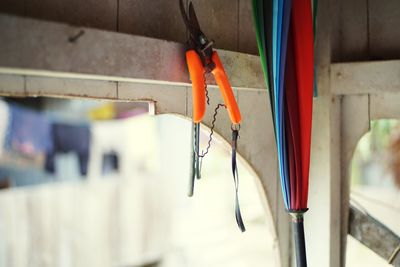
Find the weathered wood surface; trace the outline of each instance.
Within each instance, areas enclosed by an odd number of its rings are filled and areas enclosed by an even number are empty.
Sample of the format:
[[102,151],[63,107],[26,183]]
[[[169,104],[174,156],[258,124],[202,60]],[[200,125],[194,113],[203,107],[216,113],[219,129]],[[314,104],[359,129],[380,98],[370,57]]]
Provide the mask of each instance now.
[[[380,94],[399,91],[400,87],[399,63],[395,61],[389,61],[373,62],[368,60],[385,59],[394,59],[399,58],[396,34],[392,31],[397,27],[394,22],[399,21],[400,17],[392,15],[400,11],[400,1],[391,1],[385,2],[372,0],[340,0],[334,1],[339,8],[333,11],[334,17],[332,27],[332,51],[331,62],[365,61],[352,63],[336,63],[331,65],[330,80],[332,95],[343,95],[341,110],[341,172],[341,194],[340,198],[341,202],[341,228],[340,263],[343,267],[345,263],[349,201],[349,170],[351,162],[351,156],[359,138],[368,130],[371,115],[369,94]],[[386,15],[381,10],[386,10]]]
[[[68,1],[62,0],[46,1],[29,0],[25,1],[21,0],[5,0],[0,3],[0,12],[28,17],[65,23],[82,27],[88,27],[149,37],[184,43],[186,39],[186,30],[180,13],[178,0],[139,1],[135,0],[91,0],[82,2],[78,0]],[[218,48],[254,54],[258,52],[254,35],[249,8],[251,4],[251,0],[215,0],[211,1],[193,0],[194,5],[201,27],[210,38],[215,40],[215,46]],[[185,5],[188,0],[184,0]]]
[[[118,0],[119,4],[118,13],[118,28],[113,30],[125,33],[143,36],[184,43],[186,40],[186,29],[179,10],[178,0],[137,1],[138,0]],[[198,11],[201,20],[203,17]],[[220,47],[225,47],[219,42]],[[227,39],[231,36],[227,35]]]
[[[276,240],[276,244],[280,246],[281,260],[281,266],[290,266],[290,259],[288,256],[291,237],[290,232],[290,219],[284,207],[277,167],[278,166],[275,142],[274,136],[274,132],[268,94],[268,91],[254,91],[238,90],[237,97],[240,109],[245,112],[243,121],[240,132],[240,139],[238,145],[240,153],[248,162],[253,168],[258,177],[269,177],[268,181],[260,178],[260,182],[265,189],[265,193],[268,197],[267,199],[275,199],[274,204],[276,206],[270,208],[278,236],[278,240]],[[218,120],[222,117],[223,123],[220,127],[219,131],[224,132],[229,135],[230,133],[226,126],[230,124],[228,116],[222,113]],[[212,117],[210,112],[208,119],[211,121]],[[222,101],[219,95],[219,101]]]
[[381,257],[396,267],[400,267],[400,237],[384,225],[372,217],[353,206],[350,206],[349,217],[349,224],[348,233]]
[[338,0],[335,1],[339,8],[331,13],[334,22],[332,32],[333,36],[332,43],[332,62],[338,62],[361,61],[370,60],[379,60],[400,59],[400,34],[397,28],[400,23],[400,2],[396,0],[387,0],[383,1],[377,0]]
[[337,0],[334,1],[337,8],[332,11],[330,15],[333,22],[331,44],[332,42],[332,62],[343,62],[365,60],[367,59],[369,49],[368,46],[368,0]]
[[24,96],[25,94],[25,79],[23,76],[17,75],[8,75],[0,74],[0,91],[4,94],[8,95],[7,94],[19,96]]
[[239,0],[239,18],[238,23],[239,27],[238,32],[238,46],[237,51],[241,51],[252,54],[258,55],[258,49],[256,41],[255,31],[253,26],[252,13],[252,1],[246,0]]
[[371,120],[382,119],[400,119],[400,87],[399,92],[395,93],[377,94],[370,94],[370,114]]
[[[0,72],[12,72],[22,74],[27,74],[26,70],[31,70],[37,74],[49,76],[60,76],[65,73],[84,75],[91,76],[98,76],[103,79],[112,80],[123,80],[143,82],[151,82],[185,84],[189,84],[189,76],[185,65],[184,48],[182,44],[144,37],[109,32],[86,28],[75,27],[63,24],[35,20],[6,15],[0,15],[0,29],[2,40],[0,44]],[[265,88],[259,57],[251,55],[219,50],[220,56],[233,87],[244,88]],[[72,43],[69,38],[76,36],[83,30],[83,34]],[[208,77],[211,84],[215,84],[214,80]]]
[[90,1],[70,0],[66,1],[60,0],[31,0],[27,1],[24,1],[25,7],[25,16],[45,20],[58,21],[74,25],[78,25],[84,27],[92,27],[106,30],[115,31],[117,23],[118,1],[112,0],[102,0]]
[[369,95],[344,95],[341,100],[340,130],[341,140],[341,149],[340,153],[341,157],[341,180],[340,185],[341,195],[340,199],[341,213],[340,221],[341,227],[341,245],[342,243],[341,251],[342,255],[340,264],[345,265],[348,228],[348,214],[350,199],[350,173],[353,154],[359,141],[369,129],[370,123],[370,99]]
[[[135,0],[91,0],[83,2],[75,0],[71,1],[59,0],[49,1],[25,0],[2,0],[0,4],[0,12],[72,24],[73,25],[90,27],[180,42],[184,42],[186,38],[185,30],[178,7],[178,0],[139,1]],[[338,8],[329,15],[335,19],[330,22],[334,25],[332,33],[332,58],[333,62],[363,60],[400,58],[400,36],[399,31],[394,30],[400,23],[400,2],[396,0],[387,0],[383,2],[379,0],[341,0],[335,1]],[[258,54],[249,9],[251,0],[223,0],[213,1],[193,0],[201,24],[206,34],[216,40],[216,47],[226,49],[254,54]]]
[[369,26],[369,56],[371,60],[400,59],[400,31],[398,28],[400,24],[400,1],[396,0],[387,0],[383,1],[377,0],[368,0]]
[[333,94],[341,95],[360,94],[381,94],[391,92],[400,92],[400,60],[389,60],[387,61],[354,62],[350,63],[336,63],[331,65],[331,77],[330,75],[331,89]]

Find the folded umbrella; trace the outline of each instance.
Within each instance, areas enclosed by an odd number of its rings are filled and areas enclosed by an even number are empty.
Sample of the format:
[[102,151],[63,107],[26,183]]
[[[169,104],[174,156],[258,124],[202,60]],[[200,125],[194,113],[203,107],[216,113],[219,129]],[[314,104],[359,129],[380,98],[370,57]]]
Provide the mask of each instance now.
[[[289,0],[275,0],[269,1],[253,0],[253,10],[257,39],[263,70],[269,90],[278,156],[279,170],[284,203],[287,210],[292,216],[293,230],[295,240],[297,266],[307,266],[303,222],[303,215],[307,208],[311,136],[312,108],[312,103],[314,80],[314,47],[313,18],[311,1]],[[263,7],[264,13],[260,14],[259,9]],[[260,28],[264,23],[264,31]],[[312,7],[316,8],[315,2]]]

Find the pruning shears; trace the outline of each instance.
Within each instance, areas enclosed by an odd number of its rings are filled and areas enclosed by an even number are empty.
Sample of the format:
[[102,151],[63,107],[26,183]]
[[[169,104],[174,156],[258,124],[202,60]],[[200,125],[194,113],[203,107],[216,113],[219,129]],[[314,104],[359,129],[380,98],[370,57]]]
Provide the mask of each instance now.
[[[189,33],[186,55],[186,60],[192,85],[193,121],[193,146],[192,171],[188,195],[193,196],[195,176],[198,180],[201,176],[200,170],[201,164],[200,159],[206,155],[210,147],[213,130],[218,108],[223,105],[227,110],[231,121],[232,137],[232,171],[235,183],[236,193],[236,220],[241,230],[245,231],[239,208],[237,193],[238,189],[238,177],[236,161],[236,149],[241,120],[241,116],[240,111],[226,73],[217,52],[213,48],[214,41],[210,40],[202,31],[199,24],[192,2],[189,0],[187,15],[184,5],[183,0],[179,0],[181,13],[185,24]],[[206,80],[205,74],[212,73],[223,97],[224,104],[219,104],[215,110],[213,123],[211,129],[210,139],[205,153],[200,154],[199,148],[200,142],[200,125],[206,112],[206,98],[209,104]]]

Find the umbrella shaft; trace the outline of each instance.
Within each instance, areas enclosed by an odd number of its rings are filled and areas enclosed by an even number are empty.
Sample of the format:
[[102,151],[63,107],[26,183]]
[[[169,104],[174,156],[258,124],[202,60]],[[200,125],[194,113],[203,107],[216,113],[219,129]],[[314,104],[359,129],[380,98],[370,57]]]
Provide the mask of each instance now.
[[293,218],[292,220],[294,239],[296,255],[296,259],[297,267],[307,267],[306,251],[305,244],[304,227],[303,220],[302,216],[301,218],[297,217],[299,218]]

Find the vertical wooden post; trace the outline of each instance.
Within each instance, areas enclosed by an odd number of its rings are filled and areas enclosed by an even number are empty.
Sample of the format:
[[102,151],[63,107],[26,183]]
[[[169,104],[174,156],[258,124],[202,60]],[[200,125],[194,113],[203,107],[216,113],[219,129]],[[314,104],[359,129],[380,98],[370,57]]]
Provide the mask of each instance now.
[[309,211],[305,216],[306,237],[308,258],[310,267],[317,267],[321,266],[338,267],[340,266],[340,164],[340,97],[331,94],[330,85],[331,38],[332,14],[335,14],[336,2],[328,0],[319,1],[318,12],[316,50],[317,78],[318,82],[318,96],[314,101],[314,110],[310,178],[309,205]]

